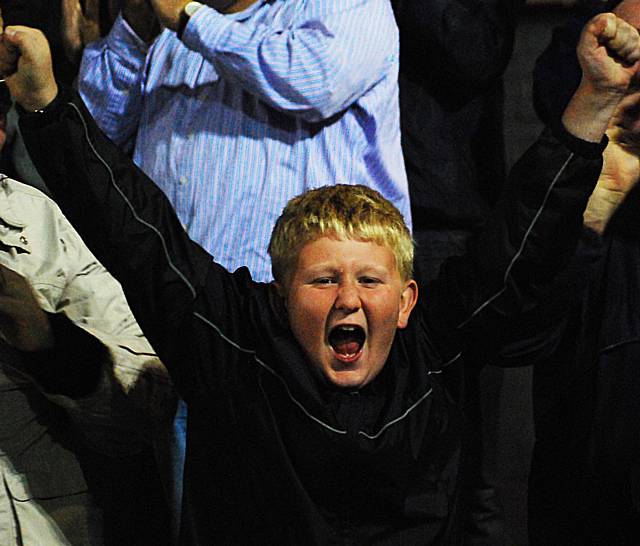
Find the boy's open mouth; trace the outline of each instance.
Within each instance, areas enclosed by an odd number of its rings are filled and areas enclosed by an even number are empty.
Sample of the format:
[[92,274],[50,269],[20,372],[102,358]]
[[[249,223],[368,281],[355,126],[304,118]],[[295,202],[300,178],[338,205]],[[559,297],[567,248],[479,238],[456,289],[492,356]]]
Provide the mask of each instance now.
[[358,356],[364,344],[366,337],[364,330],[360,326],[354,325],[340,325],[333,328],[329,335],[329,342],[337,357],[342,360],[353,360]]

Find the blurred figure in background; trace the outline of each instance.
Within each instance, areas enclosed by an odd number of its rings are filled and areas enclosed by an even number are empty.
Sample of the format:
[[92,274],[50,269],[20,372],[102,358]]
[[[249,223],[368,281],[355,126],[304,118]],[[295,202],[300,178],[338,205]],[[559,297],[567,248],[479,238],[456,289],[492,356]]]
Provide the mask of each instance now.
[[[481,228],[501,193],[506,174],[503,134],[503,87],[502,76],[512,54],[518,9],[525,0],[476,0],[469,2],[454,0],[434,0],[427,2],[412,0],[392,0],[401,40],[400,91],[402,142],[409,184],[416,250],[416,268],[421,279],[435,279],[446,257],[463,254],[468,238]],[[502,512],[496,488],[495,461],[499,393],[502,382],[502,371],[494,368],[481,369],[485,362],[476,362],[476,372],[467,371],[463,386],[461,363],[448,371],[453,389],[468,391],[466,411],[469,422],[469,449],[465,467],[466,545],[491,546],[508,543],[504,534]]]
[[[37,190],[0,174],[0,415],[0,543],[4,546],[44,545],[49,546],[169,545],[167,510],[150,446],[168,434],[176,400],[168,375],[141,332],[130,311],[119,284],[100,265],[52,201]],[[10,105],[5,86],[0,86],[0,148],[5,140],[4,117]]]
[[111,27],[124,3],[124,0],[76,0],[61,0],[61,13],[60,28],[62,41],[67,58],[74,66],[78,67],[85,46],[107,34]]
[[[129,310],[118,283],[97,262],[56,207],[45,195],[5,176],[20,178],[42,191],[49,192],[31,162],[18,129],[17,116],[5,85],[0,84],[0,213],[0,266],[17,270],[22,277],[14,277],[23,299],[33,290],[38,303],[58,323],[69,321],[55,347],[35,357],[0,342],[0,383],[2,413],[6,422],[0,431],[1,471],[5,486],[0,495],[3,515],[0,519],[0,545],[34,544],[86,546],[100,545],[170,545],[169,513],[153,452],[160,456],[171,430],[170,424],[175,408],[175,396],[166,372],[142,335]],[[67,84],[76,76],[73,68],[65,57],[60,36],[60,5],[54,2],[3,0],[1,19],[35,25],[48,33],[56,46],[55,71]],[[73,361],[82,358],[87,374],[75,378],[69,374]],[[90,334],[73,334],[75,325],[90,326]],[[75,352],[65,346],[78,338],[81,344]]]

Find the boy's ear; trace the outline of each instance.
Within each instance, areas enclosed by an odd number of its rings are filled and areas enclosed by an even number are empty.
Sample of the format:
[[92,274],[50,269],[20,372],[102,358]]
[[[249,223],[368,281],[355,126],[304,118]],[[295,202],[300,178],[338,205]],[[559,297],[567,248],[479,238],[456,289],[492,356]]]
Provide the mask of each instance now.
[[400,330],[406,327],[411,313],[418,301],[418,286],[415,280],[411,279],[405,283],[405,286],[401,294],[397,326]]

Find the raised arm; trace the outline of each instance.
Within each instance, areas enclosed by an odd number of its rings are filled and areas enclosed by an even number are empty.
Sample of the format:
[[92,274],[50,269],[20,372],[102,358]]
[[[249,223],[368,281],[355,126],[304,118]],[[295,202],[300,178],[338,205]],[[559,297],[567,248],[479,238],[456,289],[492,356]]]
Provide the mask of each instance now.
[[[398,53],[398,32],[388,0],[344,0],[327,2],[297,2],[295,10],[283,3],[277,19],[269,22],[235,21],[206,6],[200,9],[191,17],[180,38],[186,47],[200,54],[228,79],[277,109],[312,122],[324,120],[343,111],[384,77],[395,78]],[[153,5],[160,20],[170,29],[177,30],[184,0],[153,0]]]

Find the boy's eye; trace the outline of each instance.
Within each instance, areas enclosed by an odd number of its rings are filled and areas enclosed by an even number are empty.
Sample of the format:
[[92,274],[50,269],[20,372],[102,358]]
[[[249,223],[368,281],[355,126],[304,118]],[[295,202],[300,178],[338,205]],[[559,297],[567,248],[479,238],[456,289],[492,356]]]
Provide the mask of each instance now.
[[333,277],[320,277],[312,280],[312,284],[321,285],[322,285],[330,284],[336,281]]

